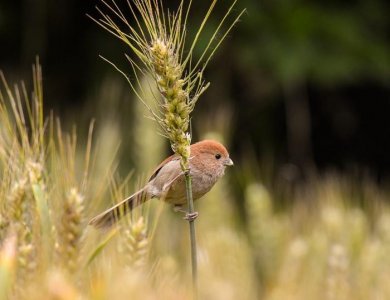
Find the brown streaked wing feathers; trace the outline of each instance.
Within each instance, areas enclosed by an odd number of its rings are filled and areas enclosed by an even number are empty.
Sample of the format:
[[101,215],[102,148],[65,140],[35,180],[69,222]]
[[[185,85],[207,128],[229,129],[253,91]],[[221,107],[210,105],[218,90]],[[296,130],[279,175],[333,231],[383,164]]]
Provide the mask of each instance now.
[[165,164],[166,165],[169,162],[173,160],[178,159],[178,156],[175,154],[173,154],[160,163],[160,164],[155,170],[151,176],[148,181],[149,182],[155,178],[161,170]]

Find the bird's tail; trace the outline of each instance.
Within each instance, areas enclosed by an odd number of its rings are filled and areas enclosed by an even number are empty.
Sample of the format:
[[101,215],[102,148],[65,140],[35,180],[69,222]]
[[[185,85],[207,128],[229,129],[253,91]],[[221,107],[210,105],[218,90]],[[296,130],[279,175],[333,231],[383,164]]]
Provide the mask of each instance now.
[[131,211],[136,207],[144,202],[149,199],[143,189],[142,189],[122,201],[114,206],[96,216],[89,221],[89,225],[91,225],[99,229],[107,229],[117,222],[122,217]]

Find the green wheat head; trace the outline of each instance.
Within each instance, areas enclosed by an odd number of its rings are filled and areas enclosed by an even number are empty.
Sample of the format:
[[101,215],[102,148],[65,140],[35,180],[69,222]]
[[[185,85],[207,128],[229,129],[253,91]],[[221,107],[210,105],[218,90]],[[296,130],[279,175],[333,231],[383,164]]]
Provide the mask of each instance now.
[[[186,5],[184,0],[181,1],[176,12],[166,14],[162,1],[156,0],[142,0],[126,1],[135,25],[131,24],[114,0],[102,2],[109,11],[108,15],[98,8],[101,18],[95,20],[98,24],[128,45],[138,59],[134,60],[126,55],[136,80],[132,82],[127,75],[113,64],[127,79],[136,95],[148,109],[152,117],[159,125],[162,134],[169,139],[174,152],[180,155],[183,170],[188,170],[189,148],[192,139],[189,132],[190,120],[190,115],[194,108],[197,101],[209,85],[203,78],[203,73],[209,61],[226,36],[242,15],[244,11],[240,12],[231,23],[227,21],[236,5],[236,1],[234,1],[220,22],[198,60],[193,61],[193,51],[209,18],[215,7],[217,0],[212,2],[192,41],[188,43],[187,34],[187,23],[192,2],[191,0]],[[155,105],[149,105],[149,101],[145,98],[148,94],[141,83],[140,76],[149,75],[158,89],[160,95],[154,95]],[[222,38],[216,39],[223,31]],[[227,23],[229,28],[223,29]]]

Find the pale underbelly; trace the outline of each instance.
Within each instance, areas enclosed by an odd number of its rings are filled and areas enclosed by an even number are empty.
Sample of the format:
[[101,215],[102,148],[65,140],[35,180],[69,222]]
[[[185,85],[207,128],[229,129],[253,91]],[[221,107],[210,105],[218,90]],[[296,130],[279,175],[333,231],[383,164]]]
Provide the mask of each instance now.
[[[164,197],[164,196],[159,198],[171,204],[178,205],[182,205],[187,203],[187,195],[186,190],[185,181],[184,177],[181,177],[173,184]],[[196,200],[200,198],[205,194],[212,188],[215,183],[211,181],[209,176],[203,175],[200,177],[192,178],[192,189],[193,199]]]

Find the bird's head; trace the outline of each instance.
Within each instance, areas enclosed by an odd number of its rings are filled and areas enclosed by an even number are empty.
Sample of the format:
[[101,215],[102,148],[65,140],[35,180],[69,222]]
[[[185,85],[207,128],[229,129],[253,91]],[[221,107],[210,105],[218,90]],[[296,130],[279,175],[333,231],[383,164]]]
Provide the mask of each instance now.
[[218,177],[223,176],[226,166],[233,166],[233,162],[229,155],[229,154],[225,147],[220,143],[216,141],[212,140],[204,140],[191,145],[191,163],[195,165],[199,169],[203,169],[206,173],[210,174],[214,174]]

